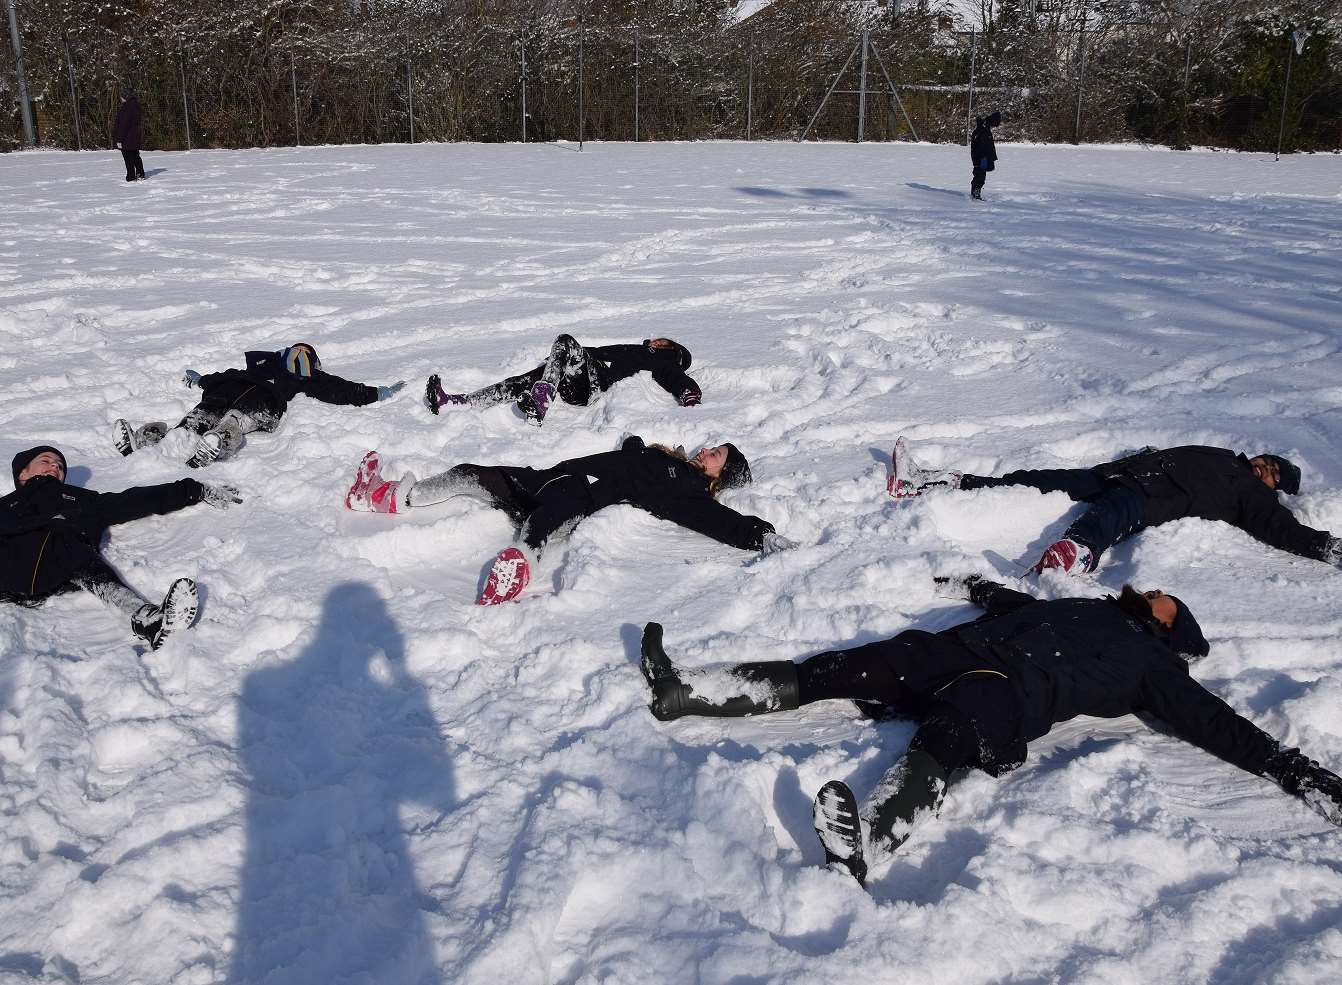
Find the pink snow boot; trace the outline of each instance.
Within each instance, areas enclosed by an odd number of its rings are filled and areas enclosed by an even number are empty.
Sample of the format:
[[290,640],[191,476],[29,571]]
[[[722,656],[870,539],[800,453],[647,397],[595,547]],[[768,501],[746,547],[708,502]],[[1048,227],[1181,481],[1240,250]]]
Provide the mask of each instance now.
[[402,480],[384,480],[380,474],[380,460],[377,451],[368,451],[357,468],[354,481],[346,494],[345,503],[348,510],[396,514],[403,511],[405,490],[401,490]]
[[507,547],[497,555],[482,592],[477,600],[477,605],[494,605],[516,599],[530,581],[531,573],[528,558],[518,547]]
[[1095,565],[1091,550],[1084,545],[1069,539],[1063,539],[1049,546],[1033,569],[1037,574],[1047,570],[1057,569],[1067,573],[1089,573]]

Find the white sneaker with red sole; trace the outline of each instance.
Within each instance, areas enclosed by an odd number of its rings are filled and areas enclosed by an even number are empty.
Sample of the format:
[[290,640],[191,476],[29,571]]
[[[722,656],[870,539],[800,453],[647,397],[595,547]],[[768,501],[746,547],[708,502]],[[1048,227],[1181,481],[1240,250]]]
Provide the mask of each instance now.
[[345,505],[349,510],[391,514],[403,513],[406,495],[414,484],[413,476],[408,476],[402,480],[384,480],[380,474],[380,459],[377,451],[370,451],[365,455],[357,469],[354,481],[345,496]]
[[528,584],[531,577],[531,565],[527,556],[516,546],[503,549],[496,557],[483,589],[477,601],[477,605],[495,605],[516,599]]

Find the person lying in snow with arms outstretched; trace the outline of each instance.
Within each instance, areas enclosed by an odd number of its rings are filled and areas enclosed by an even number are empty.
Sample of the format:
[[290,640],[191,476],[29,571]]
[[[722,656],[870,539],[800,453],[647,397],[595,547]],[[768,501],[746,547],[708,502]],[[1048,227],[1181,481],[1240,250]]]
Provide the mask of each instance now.
[[[187,466],[200,467],[232,457],[242,447],[246,433],[276,431],[291,400],[300,393],[334,405],[362,406],[391,398],[405,386],[405,380],[385,387],[352,382],[324,372],[314,346],[300,342],[279,351],[246,351],[244,368],[203,375],[187,369],[182,380],[188,386],[202,389],[201,401],[174,427],[200,435]],[[165,422],[151,422],[134,429],[124,418],[114,422],[114,445],[124,456],[162,441],[170,431]]]
[[570,334],[557,337],[545,363],[524,374],[511,377],[469,394],[449,394],[443,391],[439,374],[428,377],[425,398],[428,408],[436,415],[444,405],[492,406],[514,401],[529,422],[540,426],[556,396],[568,405],[585,406],[616,383],[643,371],[649,372],[655,381],[684,407],[701,403],[701,388],[685,372],[691,364],[691,353],[683,346],[667,338],[649,339],[639,345],[629,344],[584,348]]
[[1054,725],[1084,714],[1105,719],[1145,712],[1166,725],[1175,735],[1251,773],[1271,778],[1334,824],[1342,826],[1342,778],[1267,735],[1190,677],[1186,659],[1207,654],[1209,647],[1192,613],[1177,599],[1157,591],[1142,594],[1125,585],[1120,598],[1040,600],[974,576],[938,580],[947,596],[965,599],[986,610],[982,618],[936,633],[909,629],[888,640],[816,655],[796,664],[789,661],[746,663],[692,673],[679,670],[663,651],[661,625],[648,623],[642,641],[642,670],[652,691],[651,712],[663,722],[689,715],[739,717],[790,710],[824,699],[850,700],[920,722],[905,756],[886,773],[860,811],[852,791],[839,780],[822,785],[814,804],[816,827],[830,863],[839,863],[863,883],[870,850],[891,853],[938,810],[953,772],[966,767],[999,776],[1023,764],[1028,743],[1047,734]]
[[759,517],[743,515],[716,501],[718,491],[748,484],[752,477],[746,457],[732,444],[704,448],[691,458],[681,449],[645,445],[641,437],[627,437],[619,450],[567,460],[547,469],[460,464],[443,473],[418,481],[412,474],[392,481],[381,476],[379,454],[370,451],[360,464],[345,501],[348,509],[399,514],[410,508],[430,506],[465,494],[506,512],[519,528],[518,543],[499,552],[477,604],[495,604],[516,598],[532,578],[542,551],[551,539],[566,536],[580,520],[610,505],[629,504],[739,549],[770,553],[795,546]]
[[173,633],[194,623],[197,607],[197,589],[191,578],[176,579],[160,605],[153,605],[125,583],[100,554],[99,544],[105,528],[151,515],[169,513],[202,502],[221,510],[242,500],[233,486],[208,484],[190,478],[164,484],[133,488],[117,493],[101,493],[65,484],[67,471],[65,455],[52,446],[41,446],[18,453],[11,463],[16,490],[0,499],[0,601],[36,606],[53,595],[83,588],[130,618],[132,632],[156,650]]
[[1064,538],[1049,546],[1035,567],[1036,573],[1049,568],[1078,573],[1094,571],[1104,550],[1145,528],[1188,517],[1225,521],[1266,544],[1299,555],[1342,567],[1342,543],[1328,532],[1302,525],[1278,499],[1277,490],[1293,495],[1299,492],[1301,470],[1284,457],[1263,453],[1251,459],[1231,450],[1202,446],[1184,446],[1163,450],[1149,448],[1113,462],[1082,469],[1020,470],[995,478],[921,467],[914,461],[902,436],[896,441],[887,491],[897,498],[915,497],[935,487],[964,490],[1024,484],[1044,492],[1064,491],[1071,499],[1092,505],[1064,531]]

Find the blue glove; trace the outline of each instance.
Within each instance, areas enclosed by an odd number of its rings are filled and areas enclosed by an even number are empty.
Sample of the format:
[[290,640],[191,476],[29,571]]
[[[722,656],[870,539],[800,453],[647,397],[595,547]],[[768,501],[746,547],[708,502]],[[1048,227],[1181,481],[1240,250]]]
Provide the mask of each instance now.
[[201,387],[201,374],[191,369],[186,369],[183,374],[182,381],[187,387]]
[[389,399],[405,387],[406,381],[403,380],[389,386],[380,386],[376,387],[378,401],[384,401]]
[[985,158],[980,161],[980,168],[986,170],[988,165],[988,159]]

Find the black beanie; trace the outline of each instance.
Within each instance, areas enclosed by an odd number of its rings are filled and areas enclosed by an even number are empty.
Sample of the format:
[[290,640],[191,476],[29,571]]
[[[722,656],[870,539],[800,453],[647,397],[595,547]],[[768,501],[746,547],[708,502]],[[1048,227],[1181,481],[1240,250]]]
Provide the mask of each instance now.
[[1279,471],[1278,479],[1276,488],[1290,495],[1297,495],[1300,488],[1301,470],[1289,460],[1281,456],[1266,454],[1262,457],[1275,463]]
[[1002,117],[1000,112],[995,111],[985,121],[990,128],[1001,125]]
[[38,446],[16,454],[12,461],[12,473],[16,490],[19,485],[19,475],[36,457],[45,452],[54,453],[60,460],[62,469],[68,473],[68,468],[65,456],[61,451],[53,446]]
[[752,482],[752,476],[748,461],[744,455],[734,444],[726,443],[722,446],[727,449],[728,453],[719,478],[720,487],[724,489],[747,485]]
[[1177,653],[1197,657],[1207,656],[1210,648],[1196,619],[1186,605],[1178,597],[1168,596],[1177,606],[1177,613],[1168,638],[1168,643]]

